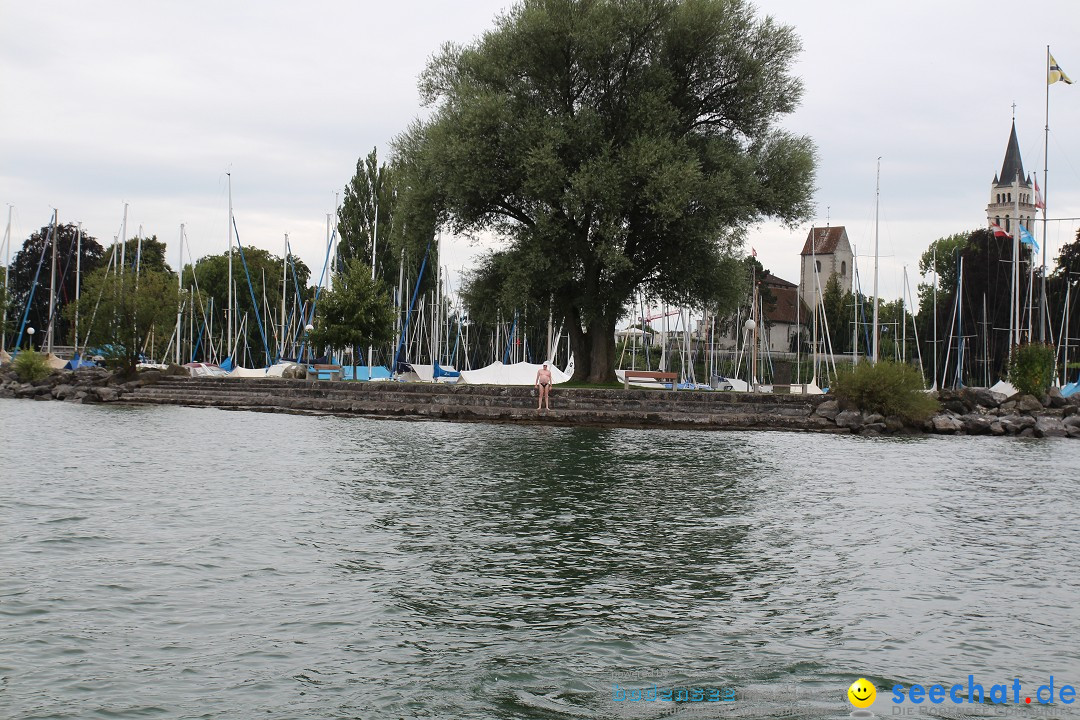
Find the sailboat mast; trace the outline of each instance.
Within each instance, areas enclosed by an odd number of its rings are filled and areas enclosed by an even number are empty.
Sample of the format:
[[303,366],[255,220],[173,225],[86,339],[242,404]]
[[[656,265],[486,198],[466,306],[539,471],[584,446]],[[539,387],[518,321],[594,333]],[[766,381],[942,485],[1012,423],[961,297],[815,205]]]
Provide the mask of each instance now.
[[181,349],[183,330],[183,301],[179,299],[183,294],[183,249],[184,231],[185,225],[181,223],[180,228],[177,275],[178,273],[178,306],[176,336],[175,361],[177,365],[181,365]]
[[56,294],[57,247],[58,224],[57,217],[57,212],[54,208],[53,223],[51,257],[50,289],[49,311],[46,338],[46,353],[52,353],[54,341],[54,318]]
[[233,338],[233,320],[234,310],[232,258],[233,216],[231,185],[231,171],[227,173],[228,182],[228,225],[227,229],[228,275],[227,283],[228,291],[226,316],[227,320],[225,348],[229,358],[234,355]]
[[852,278],[853,314],[854,319],[853,326],[852,362],[853,366],[858,365],[858,290],[856,278],[857,278],[857,246],[853,246]]
[[[5,233],[6,256],[4,268],[4,282],[5,296],[10,293],[9,284],[10,252],[11,222],[13,205],[8,205],[9,210],[7,223]],[[2,321],[0,321],[0,351],[6,350],[7,302],[3,302]]]
[[877,175],[875,209],[874,269],[873,295],[874,293],[872,337],[872,363],[876,364],[879,356],[879,287],[878,283],[879,277],[879,216],[880,194],[880,155],[877,161]]
[[937,299],[938,273],[936,261],[936,245],[933,251],[933,268],[934,272],[933,293],[933,341],[934,363],[934,381],[933,385],[936,389],[938,374],[938,354],[937,345],[938,341],[937,318]]
[[[1039,342],[1045,342],[1046,284],[1047,254],[1047,212],[1046,197],[1048,181],[1047,175],[1048,171],[1049,97],[1049,81],[1045,86],[1046,95],[1045,106],[1044,149],[1044,185],[1042,189],[1042,207],[1043,215],[1041,284],[1040,291],[1040,311]],[[1050,53],[1048,44],[1046,62],[1048,81],[1050,68]]]
[[289,252],[289,244],[288,233],[285,233],[285,244],[283,258],[283,279],[281,299],[281,329],[278,355],[279,359],[284,356],[286,350],[285,346],[287,334],[286,321],[287,272]]
[[[1015,215],[1016,227],[1008,229],[1012,232],[1013,245],[1012,268],[1012,335],[1010,339],[1011,346],[1018,346],[1020,341],[1020,307],[1019,284],[1019,256],[1020,252],[1019,213],[1019,194],[1020,180],[1018,168],[1013,182]],[[1013,348],[1010,348],[1010,362],[1012,357]]]
[[[371,279],[374,284],[376,269],[376,257],[378,218],[377,186],[374,201],[375,209],[371,248]],[[373,347],[370,343],[368,349],[367,373],[369,382],[372,378]]]
[[79,304],[81,293],[81,220],[77,225],[76,250],[75,308],[74,311],[74,344],[76,347],[75,353],[78,353]]

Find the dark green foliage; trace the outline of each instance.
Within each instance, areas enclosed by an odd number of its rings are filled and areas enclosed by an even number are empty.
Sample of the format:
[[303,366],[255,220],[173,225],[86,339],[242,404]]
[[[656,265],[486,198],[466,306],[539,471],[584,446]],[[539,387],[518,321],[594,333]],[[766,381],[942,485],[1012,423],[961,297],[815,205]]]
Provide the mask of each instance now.
[[829,390],[830,395],[834,395],[845,404],[853,406],[865,412],[878,413],[886,417],[895,415],[910,423],[921,422],[932,416],[939,408],[938,401],[924,390],[923,379],[915,368],[910,365],[881,360],[875,365],[868,362],[860,363],[853,368],[849,366],[840,369]]
[[757,17],[744,0],[525,0],[498,17],[495,28],[467,47],[447,46],[433,58],[421,80],[421,90],[434,112],[396,140],[404,206],[414,230],[446,224],[458,232],[493,231],[508,243],[505,256],[481,267],[504,275],[508,265],[526,286],[511,290],[553,305],[555,324],[565,320],[575,355],[576,378],[600,383],[614,378],[614,326],[637,291],[671,304],[729,308],[742,297],[739,254],[746,228],[768,216],[794,223],[809,215],[813,183],[814,153],[810,139],[791,135],[774,126],[780,116],[793,111],[801,94],[801,83],[789,73],[799,44],[791,28]]
[[339,351],[389,343],[393,338],[394,313],[392,304],[383,284],[377,279],[371,281],[370,270],[360,259],[351,259],[333,281],[333,289],[322,291],[317,304],[314,328],[308,335],[312,348],[329,348]]
[[[103,267],[85,279],[79,305],[81,332],[83,327],[89,329],[89,347],[107,347],[107,364],[114,369],[127,373],[133,373],[143,351],[150,357],[160,357],[174,330],[179,299],[175,276],[166,272],[151,270],[140,272],[137,283],[134,271],[121,274]],[[66,311],[73,315],[75,307],[74,302]]]
[[1037,397],[1041,397],[1047,392],[1054,378],[1056,356],[1054,346],[1038,343],[1031,343],[1017,347],[1013,355],[1009,369],[1009,381],[1019,392]]
[[18,352],[13,362],[13,368],[21,381],[26,382],[33,382],[42,379],[52,372],[45,355],[31,349],[26,349]]
[[[291,264],[295,267],[296,279],[300,286],[300,301],[297,297],[292,268],[286,269],[284,289],[282,283],[283,259],[265,250],[244,244],[243,251],[251,281],[250,289],[239,250],[233,250],[233,280],[236,291],[234,302],[235,314],[233,332],[238,334],[241,323],[244,331],[235,341],[237,349],[250,348],[253,363],[272,362],[262,356],[262,340],[255,310],[257,304],[260,316],[267,327],[267,340],[272,355],[280,344],[280,310],[283,290],[285,294],[287,319],[291,314],[294,324],[299,322],[298,306],[312,297],[313,289],[307,287],[310,274],[308,267],[296,256],[291,256]],[[217,347],[224,335],[227,325],[229,260],[228,253],[208,255],[196,260],[193,277],[191,264],[185,265],[183,285],[185,291],[197,289],[195,305],[199,323],[213,309],[212,323]],[[211,358],[207,342],[203,342],[201,351],[206,359],[224,359],[229,351],[221,347],[220,358]],[[252,302],[252,289],[255,295],[256,306]],[[267,307],[271,314],[267,318]]]
[[[73,224],[59,225],[54,231],[47,226],[32,234],[12,259],[8,291],[9,312],[8,317],[9,327],[17,331],[30,296],[34,278],[44,248],[45,254],[27,321],[27,325],[41,330],[40,338],[44,340],[44,331],[48,326],[50,267],[52,251],[51,239],[55,233],[57,256],[57,273],[56,342],[61,343],[71,335],[71,325],[63,311],[67,304],[74,301],[75,295],[77,258],[76,249],[80,247],[77,225]],[[103,247],[84,230],[81,239],[81,270],[84,277],[101,265],[105,252]]]

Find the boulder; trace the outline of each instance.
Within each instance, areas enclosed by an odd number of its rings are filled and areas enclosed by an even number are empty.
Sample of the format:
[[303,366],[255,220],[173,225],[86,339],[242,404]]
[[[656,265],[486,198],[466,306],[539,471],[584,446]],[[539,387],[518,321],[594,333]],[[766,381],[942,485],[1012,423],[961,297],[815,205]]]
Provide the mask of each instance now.
[[1066,430],[1067,436],[1070,438],[1080,438],[1080,426],[1075,426],[1073,427],[1067,427]]
[[885,418],[882,414],[872,413],[865,416],[863,420],[864,424],[884,424]]
[[950,415],[937,415],[932,418],[933,431],[942,434],[953,434],[959,431],[963,428],[963,424],[957,417]]
[[862,426],[859,431],[860,434],[866,436],[879,436],[886,432],[886,425],[882,422],[876,422],[872,423],[867,423]]
[[972,413],[966,415],[961,418],[964,432],[973,435],[985,434],[991,431],[991,426],[995,423],[992,417]]
[[863,424],[862,413],[854,410],[844,410],[836,415],[835,422],[838,427],[848,428],[856,432]]
[[989,430],[991,435],[998,436],[1006,435],[1006,431],[1001,422],[996,420],[991,423]]
[[102,402],[113,402],[119,399],[120,394],[116,389],[109,387],[100,387],[94,389],[94,395]]
[[1029,416],[1023,415],[1008,415],[1000,418],[1000,423],[1007,433],[1012,434],[1017,434],[1021,432],[1025,429],[1031,429],[1035,424],[1035,419]]
[[1063,419],[1062,424],[1064,428],[1076,427],[1080,428],[1080,415],[1074,414]]
[[905,428],[905,423],[899,416],[891,415],[884,419],[887,432],[892,433],[902,432]]
[[818,405],[815,412],[819,416],[824,417],[830,420],[835,420],[840,411],[839,405],[836,400],[826,400]]
[[952,398],[942,402],[942,406],[944,409],[959,415],[967,414],[974,407],[968,407],[961,399]]
[[976,406],[987,408],[996,408],[1006,399],[1005,395],[993,391],[988,388],[965,388],[962,392],[962,398]]
[[1040,400],[1030,395],[1023,395],[1018,399],[1016,406],[1016,410],[1021,413],[1034,413],[1042,410],[1044,406]]
[[146,385],[153,384],[161,380],[164,375],[163,371],[153,368],[141,370],[137,373],[137,379],[140,385]]
[[75,387],[69,384],[61,384],[52,389],[52,396],[58,400],[64,400],[75,391]]
[[1035,437],[1065,437],[1067,433],[1061,420],[1051,417],[1038,417],[1033,429]]

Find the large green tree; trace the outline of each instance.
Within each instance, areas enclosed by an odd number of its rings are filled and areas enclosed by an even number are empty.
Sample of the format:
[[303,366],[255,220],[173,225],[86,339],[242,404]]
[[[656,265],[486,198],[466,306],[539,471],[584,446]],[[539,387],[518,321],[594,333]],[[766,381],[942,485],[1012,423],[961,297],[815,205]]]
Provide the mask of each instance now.
[[[78,305],[81,326],[88,329],[88,349],[102,351],[116,369],[133,372],[142,355],[152,358],[160,358],[174,331],[179,300],[175,275],[170,272],[151,269],[140,272],[137,286],[132,272],[118,273],[115,268],[105,267],[90,274],[86,279]],[[68,316],[73,316],[77,303],[71,303],[67,309]]]
[[744,0],[524,0],[496,19],[495,27],[469,46],[444,45],[421,78],[421,89],[433,112],[396,141],[407,202],[417,211],[437,207],[436,220],[460,232],[491,230],[508,242],[504,252],[527,269],[528,282],[553,299],[569,330],[578,379],[600,382],[613,379],[615,325],[636,289],[673,304],[735,303],[728,279],[737,272],[744,228],[768,216],[792,223],[809,215],[815,153],[809,139],[777,130],[776,120],[796,107],[802,85],[789,71],[800,45],[791,28],[758,16]]
[[[234,336],[238,355],[247,350],[245,357],[233,359],[240,365],[250,362],[255,365],[272,362],[281,344],[281,304],[283,291],[285,296],[287,332],[291,340],[298,327],[304,326],[303,312],[305,304],[310,301],[312,291],[307,285],[310,274],[308,267],[296,256],[291,256],[289,265],[284,267],[282,259],[261,248],[244,246],[242,262],[239,250],[234,252],[233,260],[234,308]],[[217,353],[208,353],[202,357],[222,360],[230,354],[223,344],[227,322],[229,258],[227,253],[202,257],[195,262],[193,273],[191,264],[185,265],[183,286],[186,291],[193,291],[198,323],[212,324],[214,337],[211,344],[217,349]],[[264,331],[271,356],[266,358],[262,345]],[[263,333],[259,329],[258,319],[263,321]]]
[[388,344],[393,339],[394,316],[393,306],[383,283],[379,279],[371,280],[370,267],[354,257],[335,275],[332,289],[325,290],[319,295],[313,329],[307,336],[313,348],[329,348],[336,351],[354,350],[354,357],[360,357],[360,349],[369,346]]
[[[56,282],[56,301],[54,307],[55,338],[58,345],[75,341],[71,337],[73,326],[63,311],[66,305],[75,299],[77,267],[86,276],[101,265],[105,256],[105,249],[95,239],[83,230],[80,242],[78,226],[69,223],[54,227],[46,226],[35,232],[25,241],[21,250],[14,255],[10,269],[8,298],[9,302],[9,323],[17,334],[25,315],[28,326],[36,328],[35,343],[43,344],[49,319],[49,294],[53,243],[55,239],[57,255]],[[81,266],[76,254],[81,249]],[[14,346],[15,338],[9,338],[8,343]],[[25,312],[29,301],[29,313]]]

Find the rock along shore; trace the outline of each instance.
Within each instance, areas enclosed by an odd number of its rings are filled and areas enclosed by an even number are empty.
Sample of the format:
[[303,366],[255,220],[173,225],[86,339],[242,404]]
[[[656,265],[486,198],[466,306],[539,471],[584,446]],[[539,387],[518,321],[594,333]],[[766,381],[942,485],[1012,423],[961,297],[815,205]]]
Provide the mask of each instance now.
[[1012,435],[1032,437],[1080,437],[1080,397],[1063,398],[1053,390],[1042,401],[1030,396],[1005,397],[984,389],[941,392],[942,412],[924,423],[911,424],[899,419],[842,407],[833,397],[819,396],[684,391],[554,388],[551,411],[536,412],[534,389],[525,387],[426,384],[387,382],[310,382],[303,380],[271,379],[189,378],[180,367],[170,371],[146,370],[129,380],[98,369],[56,372],[35,383],[21,383],[7,367],[0,374],[0,397],[91,403],[174,405],[301,414],[326,414],[377,418],[582,426],[718,430],[727,429],[765,429],[869,435],[907,435],[927,433],[963,435]]

